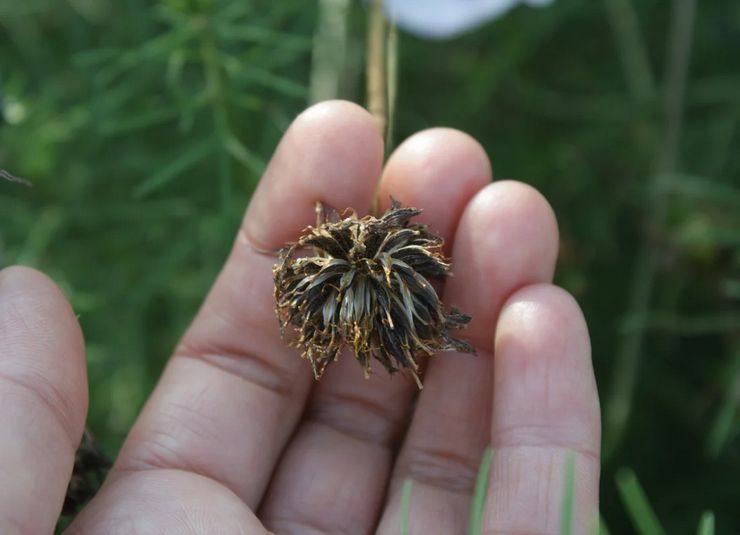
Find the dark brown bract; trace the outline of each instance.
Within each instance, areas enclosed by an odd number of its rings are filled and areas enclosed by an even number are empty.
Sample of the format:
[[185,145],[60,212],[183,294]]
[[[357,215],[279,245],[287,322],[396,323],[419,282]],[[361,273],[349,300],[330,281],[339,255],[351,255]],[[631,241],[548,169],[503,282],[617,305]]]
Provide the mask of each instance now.
[[[422,211],[415,208],[403,208],[394,200],[392,206],[381,218],[369,216],[359,218],[354,214],[337,221],[325,221],[315,228],[310,227],[296,243],[282,250],[274,272],[277,312],[283,334],[288,327],[296,330],[297,336],[292,343],[312,365],[315,378],[319,379],[328,365],[336,360],[344,346],[350,346],[367,377],[371,367],[370,360],[375,357],[390,373],[407,368],[412,374],[421,388],[415,356],[420,353],[431,355],[440,351],[475,352],[469,344],[452,336],[449,331],[465,326],[472,318],[455,310],[446,314],[430,279],[442,279],[450,274],[450,265],[442,255],[442,239],[431,233],[425,225],[408,223]],[[314,251],[310,256],[300,256],[304,251]]]

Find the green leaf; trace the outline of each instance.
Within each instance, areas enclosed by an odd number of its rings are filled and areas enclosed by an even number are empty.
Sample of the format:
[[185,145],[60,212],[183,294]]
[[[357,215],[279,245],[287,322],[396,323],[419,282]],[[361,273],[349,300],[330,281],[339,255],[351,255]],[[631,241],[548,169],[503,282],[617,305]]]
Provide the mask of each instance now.
[[729,379],[726,385],[724,398],[714,418],[709,430],[706,443],[706,450],[710,458],[716,458],[732,440],[735,433],[738,410],[740,406],[740,348],[727,364],[723,375]]
[[573,529],[573,515],[575,499],[575,457],[573,452],[569,451],[566,458],[565,473],[565,478],[564,482],[565,486],[562,504],[561,521],[561,535],[572,535]]
[[682,174],[673,174],[670,180],[663,180],[663,192],[689,198],[694,201],[699,200],[709,201],[728,206],[740,207],[740,190],[727,183],[721,182],[712,177],[688,175]]
[[651,507],[645,494],[634,472],[629,469],[621,469],[617,474],[616,479],[617,485],[621,498],[633,525],[640,535],[665,535],[665,532],[658,519]]
[[250,26],[241,24],[237,25],[229,24],[222,24],[217,29],[219,35],[225,39],[238,40],[250,43],[254,43],[267,44],[273,47],[280,47],[298,50],[306,50],[310,49],[312,42],[310,37],[287,32],[277,31],[267,27]]
[[225,140],[225,147],[228,153],[243,165],[257,177],[261,176],[266,167],[266,163],[259,157],[245,146],[235,137],[231,135],[228,135]]
[[401,535],[408,535],[410,532],[410,508],[412,489],[413,482],[408,478],[404,483],[402,493],[400,511],[400,517],[401,521],[400,530]]
[[139,198],[143,197],[163,187],[199,163],[211,153],[214,147],[213,141],[209,139],[183,150],[180,156],[160,170],[142,182],[135,188],[133,193],[134,197]]
[[102,126],[101,133],[105,135],[109,135],[125,133],[143,129],[161,124],[175,119],[179,117],[182,110],[178,107],[151,109],[129,118],[117,118]]
[[493,450],[489,445],[484,452],[478,473],[471,511],[470,526],[469,531],[470,535],[482,535],[484,511],[488,485],[493,456]]
[[308,90],[306,86],[295,81],[289,78],[277,75],[267,70],[254,67],[248,69],[244,69],[244,60],[232,57],[224,60],[224,67],[231,77],[244,83],[258,85],[284,95],[306,100],[308,96]]
[[697,533],[700,535],[714,535],[715,531],[715,519],[714,515],[711,511],[707,511],[703,513],[701,518]]

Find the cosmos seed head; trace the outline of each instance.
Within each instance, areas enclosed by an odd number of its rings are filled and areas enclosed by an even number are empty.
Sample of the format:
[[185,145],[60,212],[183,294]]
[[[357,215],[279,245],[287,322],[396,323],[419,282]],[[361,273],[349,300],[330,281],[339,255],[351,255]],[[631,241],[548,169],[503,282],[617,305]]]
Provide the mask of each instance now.
[[[391,373],[402,369],[410,371],[419,385],[417,355],[448,351],[475,352],[471,345],[450,335],[451,330],[464,327],[472,318],[455,310],[447,313],[429,279],[442,279],[450,275],[450,265],[442,254],[442,239],[430,232],[425,225],[409,223],[412,218],[422,212],[419,208],[403,208],[394,200],[390,209],[381,217],[367,216],[359,219],[353,212],[349,217],[332,221],[325,220],[316,227],[309,227],[297,242],[282,250],[274,271],[276,307],[282,333],[291,328],[297,334],[292,343],[312,365],[314,376],[319,379],[329,364],[336,361],[345,345],[352,349],[366,376],[370,373],[372,358],[376,359]],[[304,256],[303,251],[313,251],[312,255]]]

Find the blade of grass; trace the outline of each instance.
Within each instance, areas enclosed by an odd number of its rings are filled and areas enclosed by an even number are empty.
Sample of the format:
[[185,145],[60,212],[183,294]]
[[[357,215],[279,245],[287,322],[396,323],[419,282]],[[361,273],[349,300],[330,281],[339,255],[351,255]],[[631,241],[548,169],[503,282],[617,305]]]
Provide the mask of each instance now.
[[489,445],[484,452],[478,473],[471,511],[470,526],[469,531],[470,535],[480,535],[482,532],[482,526],[485,503],[489,478],[491,469],[493,454],[493,450]]
[[[667,70],[664,101],[662,136],[657,152],[650,187],[649,207],[646,228],[661,228],[665,223],[668,211],[666,197],[662,192],[669,188],[679,166],[679,145],[683,130],[684,100],[687,85],[693,35],[696,0],[672,0],[671,26],[667,43]],[[638,379],[638,372],[646,333],[640,329],[623,336],[617,349],[611,388],[606,400],[604,414],[604,451],[607,458],[613,455],[621,440],[630,418],[634,394]],[[640,323],[644,323],[650,312],[662,251],[654,242],[650,232],[645,232],[638,254],[629,291],[627,317],[635,318]]]
[[566,459],[565,470],[565,486],[562,504],[561,523],[561,535],[571,535],[573,531],[573,515],[575,492],[575,458],[573,452],[568,452]]
[[610,532],[603,517],[604,516],[599,515],[599,519],[597,527],[598,527],[597,535],[610,535]]
[[408,479],[404,482],[402,493],[400,514],[401,522],[400,531],[401,535],[408,535],[410,532],[410,507],[412,488],[413,484],[412,480]]
[[183,150],[180,156],[139,184],[134,190],[133,194],[135,198],[141,198],[163,187],[176,178],[199,163],[211,153],[214,145],[211,139],[207,139],[206,141],[193,145],[187,149]]
[[707,511],[703,513],[701,518],[698,530],[698,535],[714,535],[715,531],[715,520],[714,515],[711,511]]
[[127,118],[119,118],[101,126],[100,130],[103,135],[113,135],[126,133],[156,126],[166,122],[176,120],[181,114],[181,107],[170,107],[162,109],[153,109],[136,116]]
[[635,529],[641,535],[665,535],[665,532],[658,519],[651,507],[645,494],[634,472],[629,469],[622,469],[617,474],[616,481],[619,492],[628,514]]
[[635,99],[644,102],[650,99],[655,90],[655,83],[649,60],[649,52],[643,35],[640,29],[637,15],[633,5],[629,0],[604,0],[607,10],[625,75],[630,91]]
[[710,427],[705,447],[707,454],[712,458],[717,458],[731,441],[734,426],[740,405],[740,348],[729,362],[726,371],[726,376],[732,379],[728,382],[722,403]]
[[256,177],[261,176],[266,167],[266,163],[258,156],[241,143],[237,138],[232,135],[227,135],[225,142],[225,147],[228,153],[247,168]]

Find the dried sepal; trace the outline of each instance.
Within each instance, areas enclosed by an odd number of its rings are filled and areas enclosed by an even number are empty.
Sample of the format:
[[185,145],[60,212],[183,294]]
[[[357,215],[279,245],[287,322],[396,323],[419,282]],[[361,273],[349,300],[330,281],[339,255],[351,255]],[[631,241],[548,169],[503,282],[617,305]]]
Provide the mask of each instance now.
[[367,216],[360,218],[352,212],[345,218],[327,217],[322,206],[318,211],[322,220],[317,227],[309,227],[297,242],[282,250],[274,271],[276,307],[282,334],[291,329],[297,333],[292,343],[312,365],[314,376],[319,380],[328,365],[337,359],[345,345],[352,349],[366,376],[371,372],[371,359],[377,359],[391,374],[401,369],[410,371],[420,386],[416,356],[421,353],[432,355],[441,351],[475,352],[470,344],[451,335],[449,331],[467,326],[471,317],[456,310],[446,313],[430,279],[442,279],[450,274],[450,265],[442,253],[442,239],[430,232],[426,225],[410,224],[411,219],[421,213],[420,209],[401,206],[394,200],[390,209],[381,217]]
[[86,429],[79,447],[76,451],[73,472],[67,490],[61,515],[72,515],[77,513],[98,491],[112,463],[99,447],[90,432]]

